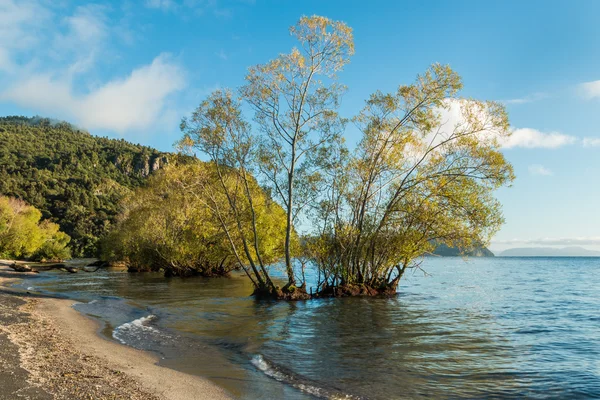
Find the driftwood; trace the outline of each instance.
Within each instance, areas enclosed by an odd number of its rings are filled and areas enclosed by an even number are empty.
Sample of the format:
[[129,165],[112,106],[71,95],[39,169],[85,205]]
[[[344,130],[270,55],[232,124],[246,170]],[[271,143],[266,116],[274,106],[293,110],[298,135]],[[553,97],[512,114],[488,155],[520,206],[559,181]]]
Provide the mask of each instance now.
[[40,270],[47,271],[56,269],[63,270],[70,273],[77,273],[79,269],[63,264],[56,264],[34,268],[26,264],[20,264],[14,263],[9,267],[18,272],[26,272],[39,273]]
[[9,267],[16,271],[17,272],[29,272],[38,273],[40,272],[33,269],[29,266],[25,264],[17,264],[16,262],[9,266]]
[[106,267],[110,264],[108,262],[100,260],[95,261],[87,265],[87,267]]
[[65,270],[66,271],[70,273],[77,273],[78,271],[78,269],[63,264],[61,265],[57,265],[57,269]]
[[[61,263],[52,264],[44,265],[37,265],[32,267],[27,264],[15,262],[8,266],[17,272],[22,272],[39,273],[40,271],[61,270],[70,273],[77,273],[81,271],[91,273],[95,272],[102,268],[106,266],[107,264],[103,262],[102,263],[98,262],[94,263],[82,268],[78,268]],[[89,267],[96,267],[93,269],[89,269]]]

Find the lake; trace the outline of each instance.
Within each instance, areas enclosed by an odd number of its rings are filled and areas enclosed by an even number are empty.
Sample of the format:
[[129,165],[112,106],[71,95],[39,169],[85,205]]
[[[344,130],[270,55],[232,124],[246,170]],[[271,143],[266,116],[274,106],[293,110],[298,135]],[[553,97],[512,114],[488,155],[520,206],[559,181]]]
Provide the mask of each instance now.
[[20,284],[33,290],[58,294],[81,301],[75,308],[104,322],[103,335],[128,345],[155,352],[165,366],[209,378],[241,399],[309,399],[318,398],[377,399],[454,398],[581,398],[600,397],[600,258],[473,258],[466,261],[459,258],[427,258],[422,265],[427,275],[420,271],[407,274],[400,283],[398,296],[391,298],[351,298],[288,302],[255,301],[250,295],[252,288],[247,279],[241,275],[228,278],[165,278],[156,273],[136,274],[106,270],[90,273],[68,274],[58,272],[44,273]]

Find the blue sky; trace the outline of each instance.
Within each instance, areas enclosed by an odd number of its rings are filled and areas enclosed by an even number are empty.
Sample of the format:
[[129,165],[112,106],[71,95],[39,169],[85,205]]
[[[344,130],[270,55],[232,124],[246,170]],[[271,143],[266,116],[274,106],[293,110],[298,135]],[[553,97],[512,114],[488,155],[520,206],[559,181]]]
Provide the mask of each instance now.
[[[29,0],[0,0],[0,115],[39,115],[68,120],[98,135],[123,138],[169,151],[179,136],[178,124],[211,90],[241,85],[247,67],[270,59],[295,45],[286,30],[302,15],[318,14],[347,22],[355,31],[356,54],[339,79],[349,87],[341,109],[345,116],[356,114],[369,94],[378,89],[388,91],[411,81],[433,62],[448,63],[464,77],[464,96],[506,102],[514,132],[511,147],[503,150],[515,167],[517,179],[512,187],[498,191],[507,222],[492,244],[493,249],[519,246],[576,245],[600,249],[600,214],[597,209],[600,192],[600,29],[600,1],[427,1],[370,1],[152,0],[102,2]],[[355,140],[355,132],[349,132],[349,141]]]

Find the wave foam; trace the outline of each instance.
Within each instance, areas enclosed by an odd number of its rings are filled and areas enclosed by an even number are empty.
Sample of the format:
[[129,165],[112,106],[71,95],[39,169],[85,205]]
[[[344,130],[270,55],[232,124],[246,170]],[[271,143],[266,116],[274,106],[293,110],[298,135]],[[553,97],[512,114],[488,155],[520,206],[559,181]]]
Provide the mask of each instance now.
[[148,315],[148,316],[140,318],[130,322],[125,323],[114,329],[113,334],[112,333],[113,338],[124,344],[127,344],[127,337],[133,337],[139,340],[145,338],[143,337],[149,334],[159,334],[160,332],[156,329],[146,324],[158,318],[154,315]]
[[263,355],[256,355],[251,360],[252,364],[266,375],[278,381],[289,385],[304,392],[321,399],[340,400],[344,399],[349,400],[361,400],[362,398],[347,394],[338,391],[320,387],[306,379],[287,371],[264,359]]

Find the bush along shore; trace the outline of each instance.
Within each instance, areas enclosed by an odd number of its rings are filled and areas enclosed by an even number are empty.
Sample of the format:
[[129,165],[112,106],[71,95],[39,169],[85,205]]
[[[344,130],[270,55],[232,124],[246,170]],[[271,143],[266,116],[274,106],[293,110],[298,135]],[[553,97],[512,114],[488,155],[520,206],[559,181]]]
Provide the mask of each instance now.
[[38,209],[18,199],[0,196],[0,258],[30,259],[31,260],[60,262],[71,257],[68,245],[71,238],[59,230],[59,226],[47,220],[41,220],[42,214]]

